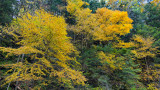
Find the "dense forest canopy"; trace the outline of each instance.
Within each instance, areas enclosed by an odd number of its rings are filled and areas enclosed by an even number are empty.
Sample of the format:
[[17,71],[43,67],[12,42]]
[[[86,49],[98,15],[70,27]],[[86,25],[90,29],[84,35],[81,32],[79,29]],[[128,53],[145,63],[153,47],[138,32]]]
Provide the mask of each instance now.
[[160,14],[160,0],[84,0],[0,0],[0,90],[13,90],[11,89],[19,90],[68,90],[72,89],[83,90],[160,90]]

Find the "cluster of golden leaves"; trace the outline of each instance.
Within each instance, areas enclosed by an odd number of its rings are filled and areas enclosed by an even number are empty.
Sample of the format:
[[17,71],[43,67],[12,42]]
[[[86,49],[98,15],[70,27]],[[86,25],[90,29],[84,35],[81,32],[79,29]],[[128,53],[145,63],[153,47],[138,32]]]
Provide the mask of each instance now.
[[120,37],[116,35],[124,35],[129,33],[131,31],[129,30],[133,28],[131,22],[132,24],[133,20],[129,18],[127,12],[115,10],[115,11],[110,10],[106,8],[100,8],[102,9],[98,9],[96,12],[97,21],[100,23],[100,28],[95,30],[93,33],[93,35],[95,38],[93,39],[103,41],[115,40],[118,40],[119,38]]

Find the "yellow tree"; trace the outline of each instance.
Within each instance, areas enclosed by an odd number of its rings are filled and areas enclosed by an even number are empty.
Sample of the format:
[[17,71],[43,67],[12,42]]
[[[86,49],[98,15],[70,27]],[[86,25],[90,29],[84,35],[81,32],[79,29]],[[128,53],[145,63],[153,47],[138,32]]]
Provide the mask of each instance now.
[[[98,25],[98,23],[96,19],[94,14],[90,13],[93,12],[88,8],[84,8],[83,5],[87,5],[89,4],[81,0],[67,0],[68,6],[67,4],[67,8],[66,6],[68,12],[74,17],[75,17],[76,23],[75,25],[70,25],[69,31],[70,30],[74,32],[74,41],[76,45],[77,44],[78,47],[82,49],[87,46],[87,43],[92,41],[90,40],[92,39],[90,39],[92,31],[95,29],[97,29]],[[77,37],[81,39],[80,41],[76,40],[75,40],[76,38],[75,37]]]
[[129,18],[127,12],[119,11],[117,10],[113,11],[106,8],[100,8],[102,9],[98,9],[96,12],[96,15],[97,19],[100,24],[100,29],[96,29],[93,33],[94,39],[97,40],[104,41],[115,40],[119,40],[119,34],[120,36],[123,35],[130,33],[130,29],[132,29],[133,28],[131,23],[133,22],[132,19]]
[[[128,17],[128,13],[126,12],[115,10],[115,11],[104,8],[97,9],[96,13],[91,13],[91,10],[88,8],[83,8],[83,4],[87,4],[81,0],[67,0],[68,3],[67,10],[71,15],[75,16],[76,23],[74,24],[76,25],[72,25],[70,29],[77,35],[78,34],[82,35],[82,41],[87,38],[88,41],[86,42],[94,41],[98,41],[107,43],[111,42],[110,43],[116,46],[119,45],[120,48],[125,47],[125,48],[132,47],[130,46],[134,43],[127,43],[123,42],[120,38],[121,35],[125,35],[131,32],[129,30],[133,28],[131,23],[134,21]],[[102,69],[105,70],[107,74],[111,73],[112,72],[107,72],[107,70],[109,71],[122,70],[125,65],[125,61],[126,59],[115,54],[108,54],[103,51],[99,52],[97,52],[97,54],[101,60],[100,62],[103,64]],[[84,62],[83,60],[82,63]],[[83,65],[82,67],[84,67]],[[82,45],[83,47],[83,44]]]
[[133,37],[135,48],[136,46],[135,50],[132,50],[132,51],[135,55],[137,58],[144,58],[148,56],[153,57],[155,56],[157,51],[157,47],[153,47],[152,44],[154,43],[154,39],[152,37],[144,38],[142,36],[136,35]]
[[117,10],[113,11],[106,8],[97,9],[96,13],[94,14],[92,14],[90,9],[88,8],[83,8],[82,5],[87,4],[81,0],[67,0],[68,3],[67,10],[70,14],[74,15],[76,19],[76,25],[72,25],[70,29],[77,34],[83,34],[84,37],[83,38],[92,40],[105,41],[116,40],[120,42],[121,42],[119,36],[124,35],[130,33],[130,29],[132,29],[133,28],[131,23],[133,22],[128,16],[127,12],[119,11]]
[[141,64],[140,65],[141,70],[142,68],[141,76],[141,80],[144,82],[148,82],[148,85],[150,89],[152,85],[152,87],[155,87],[156,85],[156,81],[158,80],[159,74],[158,76],[159,72],[156,69],[155,65],[153,65],[153,61],[152,57],[153,59],[156,55],[157,53],[158,55],[158,47],[153,47],[152,44],[153,44],[155,40],[152,37],[144,38],[142,36],[136,35],[133,38],[134,46],[134,50],[132,50],[132,52],[135,56],[137,59],[137,63]]
[[[75,48],[70,42],[70,37],[67,37],[66,27],[67,25],[63,17],[58,17],[54,16],[47,12],[46,13],[43,9],[41,10],[36,10],[33,15],[33,12],[32,14],[28,12],[13,22],[10,27],[5,27],[6,31],[14,36],[17,40],[16,43],[22,46],[18,48],[12,48],[0,47],[0,50],[4,52],[8,52],[8,55],[17,55],[22,56],[22,57],[21,61],[20,61],[15,64],[8,64],[3,66],[10,68],[12,68],[6,73],[10,72],[14,73],[10,75],[5,78],[5,84],[10,82],[15,81],[37,80],[42,82],[41,85],[48,85],[48,84],[53,82],[52,78],[54,77],[54,79],[58,80],[59,84],[63,85],[64,86],[68,84],[68,86],[72,86],[71,83],[84,85],[84,81],[86,81],[85,77],[81,74],[82,72],[76,70],[71,68],[70,66],[74,67],[73,66],[73,65],[69,63],[75,61],[74,57],[70,57],[70,55],[77,52]],[[51,79],[46,79],[46,77],[50,78]],[[40,88],[40,86],[37,87]]]

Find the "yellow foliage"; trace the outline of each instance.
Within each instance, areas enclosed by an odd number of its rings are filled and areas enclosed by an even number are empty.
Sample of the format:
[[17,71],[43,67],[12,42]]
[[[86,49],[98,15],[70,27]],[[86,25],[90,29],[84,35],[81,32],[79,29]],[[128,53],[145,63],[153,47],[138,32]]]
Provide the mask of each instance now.
[[100,24],[100,29],[96,29],[93,33],[94,38],[95,40],[106,41],[113,40],[117,40],[119,39],[117,35],[124,35],[130,32],[130,28],[131,29],[133,28],[131,22],[132,24],[133,20],[131,20],[128,16],[127,12],[115,10],[115,11],[110,10],[106,8],[100,8],[102,9],[98,9],[96,12],[97,19]]
[[113,70],[117,68],[116,67],[114,64],[115,64],[115,61],[112,59],[116,56],[109,54],[111,55],[107,55],[107,57],[104,52],[102,52],[102,51],[98,53],[100,59],[102,60],[101,63],[106,63],[106,61]]
[[156,6],[159,2],[160,4],[160,0],[154,0],[150,3],[154,3]]
[[[64,19],[63,17],[59,17],[53,16],[52,15],[48,13],[43,10],[37,10],[39,11],[35,11],[35,15],[31,15],[29,12],[22,16],[22,18],[18,18],[17,21],[20,26],[19,32],[17,29],[16,33],[17,32],[24,38],[17,44],[20,44],[24,46],[28,46],[36,48],[39,48],[40,50],[44,50],[48,52],[49,55],[52,55],[57,58],[61,60],[65,60],[70,58],[67,55],[67,54],[73,52],[71,51],[75,51],[73,46],[70,42],[69,40],[70,38],[65,35],[67,35],[66,28],[67,24],[66,24]],[[49,49],[54,50],[54,55],[53,55]]]
[[83,10],[82,5],[87,4],[85,5],[89,5],[89,4],[81,0],[67,0],[68,6],[67,4],[67,8],[66,6],[68,12],[75,15],[77,14],[77,11],[81,10],[82,8]]
[[86,81],[86,79],[83,75],[82,77],[82,72],[77,71],[67,67],[66,66],[63,70],[59,71],[55,71],[56,73],[55,72],[54,76],[58,76],[60,78],[58,80],[60,81],[58,82],[71,83],[72,80],[75,84],[78,84],[85,85],[84,81]]
[[159,68],[160,66],[160,64],[154,64],[154,66]]
[[[14,70],[13,74],[7,76],[5,80],[6,80],[4,84],[8,83],[12,81],[16,81],[37,80],[45,80],[47,79],[43,77],[51,76],[49,77],[55,77],[59,80],[62,78],[69,81],[70,83],[73,82],[76,84],[80,84],[85,85],[84,81],[86,81],[86,79],[82,74],[82,73],[78,71],[71,68],[70,69],[70,65],[66,64],[69,63],[66,61],[70,60],[75,61],[75,59],[68,56],[72,53],[77,52],[74,47],[70,42],[70,37],[67,37],[66,27],[67,25],[63,17],[58,17],[54,16],[47,12],[42,9],[43,10],[36,10],[33,15],[28,12],[23,15],[11,24],[11,27],[6,27],[5,29],[8,33],[13,35],[17,40],[18,44],[22,46],[16,49],[10,48],[0,47],[0,50],[4,52],[8,52],[8,55],[25,55],[25,57],[31,57],[31,60],[36,60],[32,63],[27,62],[27,59],[23,62],[15,64],[8,65],[4,65],[4,66],[12,69],[8,71],[10,72]],[[63,82],[66,83],[68,82]]]
[[134,44],[135,48],[136,49],[132,50],[132,54],[133,52],[137,58],[143,58],[148,56],[153,57],[155,56],[157,51],[157,47],[152,47],[153,42],[154,44],[154,39],[152,37],[144,38],[138,35],[135,35],[133,38],[134,42],[135,46]]
[[25,46],[21,47],[17,49],[10,48],[0,47],[0,51],[1,50],[4,52],[8,52],[7,56],[13,55],[17,55],[26,54],[36,53],[45,54],[41,51],[36,49],[29,46]]
[[144,9],[145,8],[141,8],[140,10],[142,14],[144,10]]
[[88,3],[84,2],[81,0],[67,0],[68,3],[67,8],[66,6],[68,12],[73,15],[76,16],[76,25],[72,26],[71,27],[73,28],[69,28],[77,34],[83,34],[87,35],[91,34],[94,29],[98,29],[96,28],[98,25],[98,21],[97,23],[96,16],[90,12],[93,12],[88,8],[84,8],[81,6],[85,4],[88,5]]
[[78,10],[76,16],[76,20],[77,24],[72,27],[72,29],[75,33],[80,34],[91,34],[92,32],[92,30],[96,29],[96,28],[98,24],[96,21],[96,18],[94,14],[91,14],[91,10],[90,10],[87,8],[88,9]]
[[120,39],[118,43],[115,43],[114,47],[123,48],[129,48],[135,46],[133,42],[125,42],[121,40]]
[[[67,10],[70,13],[76,17],[76,25],[72,26],[69,29],[76,33],[77,34],[84,35],[83,39],[88,39],[91,37],[93,37],[93,40],[106,41],[114,40],[118,40],[119,42],[122,42],[121,39],[120,41],[119,35],[124,35],[130,32],[130,28],[131,30],[133,28],[131,23],[134,22],[128,16],[127,12],[115,10],[115,11],[110,10],[106,8],[102,8],[97,10],[95,14],[92,14],[90,9],[88,8],[82,8],[82,5],[85,3],[81,0],[69,0],[67,1],[68,3]],[[126,47],[126,48],[130,47],[132,43],[124,43],[120,43],[122,47]],[[79,5],[75,5],[79,3],[82,3],[78,6]],[[68,8],[75,9],[73,10],[68,9]]]
[[158,88],[156,88],[155,84],[148,84],[147,90],[158,90]]
[[[117,10],[113,11],[106,8],[102,8],[97,10],[95,14],[92,14],[90,9],[88,8],[82,8],[82,5],[84,5],[84,2],[81,0],[67,0],[68,4],[67,9],[68,12],[76,17],[76,25],[72,26],[71,27],[70,29],[77,34],[81,34],[83,35],[88,37],[86,38],[93,37],[94,40],[104,41],[117,40],[119,43],[120,41],[119,47],[127,47],[125,48],[131,47],[133,43],[124,43],[124,42],[120,40],[119,35],[124,35],[129,33],[131,28],[133,28],[131,23],[134,22],[128,16],[127,12],[119,11]],[[99,55],[101,57],[98,57],[102,60],[102,64],[103,63],[107,62],[109,67],[110,67],[114,70],[115,69],[122,69],[122,67],[125,63],[123,61],[121,62],[119,57],[115,57],[114,55],[107,55],[107,56],[102,52],[100,52]],[[76,4],[81,3],[78,5]],[[85,38],[87,37],[83,37]]]
[[160,73],[158,72],[157,71],[157,70],[152,68],[151,65],[149,68],[142,71],[141,74],[141,79],[145,81],[157,81],[159,77],[158,73],[159,75]]
[[155,40],[151,37],[144,38],[144,37],[137,35],[136,35],[132,38],[134,45],[134,50],[130,51],[134,54],[136,55],[134,56],[138,59],[138,63],[139,63],[142,70],[141,74],[140,72],[141,79],[142,81],[150,83],[148,84],[148,88],[146,89],[151,90],[157,90],[156,87],[156,85],[154,85],[150,82],[156,82],[158,80],[159,76],[160,73],[159,73],[157,69],[155,69],[155,66],[159,66],[157,65],[153,66],[151,65],[151,61],[147,58],[148,56],[154,58],[158,51],[157,47],[153,47],[152,44],[153,44]]
[[[102,51],[98,53],[99,59],[101,59],[101,63],[104,64],[103,68],[104,67],[107,65],[109,65],[110,68],[114,70],[117,69],[122,70],[124,65],[125,65],[125,62],[121,59],[125,59],[121,57],[117,57],[117,56],[113,54],[109,54],[107,55],[103,52]],[[108,67],[106,67],[106,68],[107,68]]]
[[[142,80],[149,83],[147,89],[148,90],[159,90],[155,87],[159,85],[156,83],[159,79],[159,75],[160,73],[156,71],[158,70],[153,68],[155,67],[152,68],[151,65],[149,68],[142,71],[141,74],[141,80]],[[152,82],[153,82],[153,83],[152,84]]]
[[[42,66],[44,65],[38,64],[36,63],[32,64],[25,62],[24,64],[20,62],[21,63],[13,64],[5,65],[3,66],[13,68],[7,72],[6,73],[13,71],[14,68],[14,70],[13,74],[10,75],[5,78],[5,83],[2,85],[4,85],[12,81],[18,81],[33,80],[42,80],[45,78],[41,77],[47,75],[44,73],[45,72],[40,69],[43,68],[43,70],[47,70]],[[38,75],[35,75],[36,74]]]

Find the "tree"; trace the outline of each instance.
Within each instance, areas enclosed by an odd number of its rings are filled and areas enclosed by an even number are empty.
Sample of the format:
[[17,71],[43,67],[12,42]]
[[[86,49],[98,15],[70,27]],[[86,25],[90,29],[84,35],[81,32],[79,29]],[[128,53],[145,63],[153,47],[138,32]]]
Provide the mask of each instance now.
[[[127,53],[126,55],[126,52],[122,54],[117,53],[114,51],[121,51],[121,48],[131,47],[133,43],[127,43],[122,40],[121,40],[120,36],[128,34],[132,28],[132,21],[128,16],[127,12],[118,11],[118,10],[113,11],[106,8],[97,9],[96,13],[90,13],[92,12],[89,8],[85,8],[83,7],[86,3],[80,0],[68,0],[68,3],[67,10],[75,19],[75,24],[70,26],[72,28],[68,28],[70,29],[74,32],[77,37],[78,41],[82,42],[82,44],[76,44],[76,46],[80,45],[82,46],[87,44],[83,44],[85,43],[90,43],[90,46],[85,46],[85,50],[84,47],[82,52],[81,50],[81,57],[79,58],[79,62],[80,62],[82,66],[82,70],[86,73],[83,74],[86,75],[87,79],[88,79],[88,83],[94,87],[105,87],[107,90],[111,88],[117,89],[121,88],[122,89],[130,89],[137,86],[139,83],[138,81],[139,77],[137,73],[140,69],[135,69],[136,65],[132,59],[129,59],[133,56]],[[111,86],[117,84],[115,85],[119,85],[123,86],[119,88],[115,86]],[[95,41],[99,41],[103,43],[98,43],[94,44],[93,42],[97,42]],[[128,74],[133,76],[126,78],[128,79],[125,78]],[[83,37],[78,38],[78,35]],[[82,41],[86,39],[86,42]],[[100,44],[102,46],[96,46]],[[91,82],[95,82],[94,84]],[[113,47],[113,50],[109,50],[112,49]],[[112,45],[110,46],[107,45]],[[122,51],[123,53],[123,48]],[[136,86],[135,84],[136,81]],[[121,83],[119,84],[116,83]]]
[[128,34],[132,28],[132,21],[128,16],[127,12],[122,12],[117,10],[113,11],[106,8],[97,9],[96,13],[94,14],[90,12],[92,11],[88,8],[83,8],[83,5],[88,5],[88,4],[80,0],[76,0],[73,2],[72,2],[69,0],[68,1],[67,11],[75,17],[76,23],[75,25],[71,26],[70,30],[71,29],[77,35],[81,35],[81,42],[82,42],[81,46],[85,45],[86,47],[86,43],[90,43],[90,46],[93,42],[94,41],[113,41],[115,40],[120,41],[120,36]]
[[[17,48],[10,48],[0,47],[0,50],[4,52],[8,52],[8,55],[18,55],[22,57],[20,62],[18,59],[17,63],[14,64],[2,65],[9,68],[12,68],[7,72],[12,72],[14,73],[10,75],[5,78],[5,82],[4,84],[11,82],[18,81],[29,81],[34,80],[42,83],[34,87],[37,88],[41,88],[46,85],[53,83],[59,83],[55,85],[58,85],[70,88],[72,87],[72,83],[73,81],[74,85],[79,84],[80,84],[84,85],[84,81],[86,81],[85,77],[83,76],[82,76],[81,72],[74,69],[72,63],[75,62],[74,56],[74,52],[77,52],[75,48],[70,42],[70,38],[65,35],[67,35],[66,28],[67,25],[63,17],[58,17],[54,16],[49,13],[48,13],[43,10],[36,10],[33,15],[28,12],[26,13],[22,16],[12,23],[10,27],[6,27],[6,30],[14,36],[17,40],[17,44],[21,45],[21,47]],[[52,86],[55,87],[59,87],[57,86]],[[71,55],[72,57],[69,56]]]
[[[139,34],[143,36],[144,37],[150,36],[154,37],[155,41],[154,44],[155,46],[159,46],[160,42],[159,44],[160,41],[159,36],[160,36],[159,31],[160,27],[159,29],[159,25],[160,21],[159,23],[160,13],[159,13],[160,11],[158,2],[157,4],[151,3],[146,4],[143,8],[143,11],[141,12],[140,8],[136,10],[133,10],[133,13],[136,13],[131,16],[131,17],[134,21],[134,33],[132,34]],[[137,15],[135,18],[135,14]]]
[[115,10],[115,11],[110,10],[106,8],[100,8],[102,9],[98,9],[96,12],[96,15],[97,19],[100,24],[100,29],[95,30],[93,33],[93,34],[95,38],[93,39],[103,41],[115,40],[119,40],[119,36],[127,34],[131,31],[129,30],[132,29],[132,19],[129,18],[127,12],[123,12]]
[[141,82],[143,82],[147,87],[148,85],[150,89],[151,86],[149,85],[152,85],[152,87],[156,88],[158,79],[158,75],[159,73],[156,69],[155,65],[153,65],[157,63],[154,63],[154,58],[156,55],[157,53],[158,55],[158,47],[153,47],[152,44],[154,43],[154,39],[151,37],[143,38],[142,36],[136,35],[133,38],[134,44],[135,42],[134,46],[135,46],[134,50],[132,50],[132,53],[135,54],[136,60],[139,65],[139,66],[142,70],[141,74],[140,72],[141,78]]

